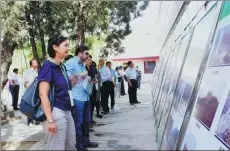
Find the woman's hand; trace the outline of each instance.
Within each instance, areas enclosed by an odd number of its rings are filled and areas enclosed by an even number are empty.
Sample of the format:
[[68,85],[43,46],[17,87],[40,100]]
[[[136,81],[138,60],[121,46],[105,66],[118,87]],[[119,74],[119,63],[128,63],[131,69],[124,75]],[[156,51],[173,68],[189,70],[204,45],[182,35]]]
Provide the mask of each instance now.
[[88,76],[86,77],[89,82],[91,82],[91,78],[92,77]]
[[48,131],[53,134],[57,132],[56,122],[55,124],[55,122],[49,123],[48,121]]

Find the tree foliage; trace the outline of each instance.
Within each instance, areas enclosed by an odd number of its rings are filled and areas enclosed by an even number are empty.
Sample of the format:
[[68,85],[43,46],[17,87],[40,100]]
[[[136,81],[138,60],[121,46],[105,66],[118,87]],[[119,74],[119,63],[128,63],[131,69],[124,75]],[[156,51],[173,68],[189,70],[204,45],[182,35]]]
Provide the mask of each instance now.
[[[28,41],[28,38],[31,38],[30,29],[33,33],[36,44],[39,40],[42,45],[42,49],[46,49],[44,41],[55,34],[59,34],[66,33],[72,40],[76,40],[80,44],[84,44],[88,35],[92,35],[104,40],[105,44],[101,52],[102,56],[107,56],[109,54],[117,54],[122,52],[125,50],[121,45],[121,41],[132,32],[130,26],[130,22],[134,19],[140,16],[142,11],[145,10],[148,5],[148,1],[144,1],[140,2],[136,1],[29,1],[25,2],[3,2],[3,8],[5,8],[3,15],[2,15],[5,21],[3,27],[5,35],[14,38],[16,42]],[[45,50],[43,50],[43,58],[45,54]],[[13,7],[12,11],[9,7]]]

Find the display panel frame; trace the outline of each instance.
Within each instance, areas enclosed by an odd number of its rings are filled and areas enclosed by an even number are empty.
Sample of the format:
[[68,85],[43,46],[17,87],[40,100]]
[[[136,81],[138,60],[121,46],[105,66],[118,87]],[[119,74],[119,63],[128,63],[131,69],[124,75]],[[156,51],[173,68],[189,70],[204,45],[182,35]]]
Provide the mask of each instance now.
[[[157,97],[157,104],[156,102],[154,109],[155,107],[154,114],[156,114],[156,115],[157,117],[157,115],[156,112],[157,113],[158,108],[160,101],[161,96],[163,89],[165,81],[167,74],[167,73],[169,70],[169,68],[168,68],[171,62],[174,50],[173,48],[168,55],[168,61],[165,68],[165,71],[161,80],[162,80],[161,83],[160,88],[159,86],[159,91]],[[158,122],[156,120],[158,119],[155,119],[155,124]]]
[[[161,119],[161,114],[163,110],[165,102],[165,100],[166,99],[161,99],[167,97],[168,92],[166,92],[165,88],[167,84],[167,80],[168,80],[170,84],[171,82],[171,78],[169,76],[171,75],[169,75],[172,70],[172,68],[174,68],[177,56],[179,51],[180,45],[182,43],[178,42],[174,48],[171,53],[172,53],[172,55],[170,63],[168,65],[168,70],[165,76],[165,80],[162,86],[161,94],[159,94],[160,96],[159,100],[162,100],[160,101],[159,102],[159,103],[157,107],[156,114],[157,112],[155,119],[157,127],[158,127]],[[163,106],[161,109],[161,105]],[[161,101],[163,100],[163,102]],[[158,117],[159,115],[159,119]]]
[[[184,37],[188,36],[188,40],[186,44],[186,46],[184,52],[183,58],[181,64],[181,66],[179,70],[179,73],[176,78],[176,85],[173,90],[172,95],[174,95],[178,81],[180,77],[184,64],[184,63],[186,59],[189,47],[193,36],[194,28],[195,27],[190,27],[190,28],[186,34],[185,32],[185,34],[181,40],[180,43],[182,43],[182,41],[186,38]],[[162,145],[163,139],[165,132],[168,120],[169,120],[171,108],[172,108],[172,102],[173,104],[172,99],[174,98],[171,98],[170,101],[171,101],[168,113],[166,117],[166,122],[163,129],[163,133],[159,143],[160,145],[159,144],[160,148]],[[158,131],[157,134],[158,136]],[[179,51],[178,53],[180,53]],[[180,49],[179,50],[180,52]]]
[[[208,45],[209,43],[210,34],[211,34],[214,29],[212,27],[211,25],[210,31],[208,36],[208,40],[204,43]],[[202,61],[204,56],[205,56],[206,50],[205,48],[204,50],[204,54],[202,55],[203,57],[201,59],[201,63]],[[211,11],[209,10],[207,10],[206,13],[209,13]],[[212,22],[215,22],[211,24],[214,24],[215,23],[216,24],[215,20],[213,18],[214,21]],[[181,75],[180,73],[180,78],[178,79],[181,79]],[[171,113],[172,109],[172,107],[170,110]],[[176,141],[176,145],[178,142],[179,141]],[[203,19],[205,17],[202,17],[202,21]],[[173,99],[173,104],[175,102]],[[168,122],[168,118],[167,121],[166,126]],[[182,121],[181,125],[183,123],[183,119]],[[179,134],[177,138],[179,139]],[[161,144],[161,149],[162,147],[162,142]],[[201,20],[196,24],[197,25]],[[177,85],[176,87],[178,87],[178,82]],[[181,130],[179,130],[180,132],[181,134]],[[165,131],[164,134],[165,136]],[[178,145],[174,146],[175,147]],[[212,6],[211,10],[212,8],[213,8]],[[215,9],[214,11],[216,11]],[[195,36],[194,38],[196,38]],[[191,42],[192,44],[192,41]],[[207,49],[207,46],[206,47]],[[196,79],[195,80],[196,82]],[[175,92],[174,93],[175,95]],[[163,143],[163,140],[162,141]]]
[[219,16],[221,11],[222,3],[223,2],[216,2],[205,14],[199,21],[196,25],[197,25],[212,11],[215,6],[216,8],[216,12],[214,21],[211,26],[211,29],[204,53],[198,72],[195,83],[192,89],[192,91],[190,97],[188,101],[187,108],[184,117],[178,138],[175,148],[177,150],[181,147],[184,136],[188,126],[189,121],[191,117],[192,111],[194,107],[195,103],[194,98],[196,98],[200,85],[204,71],[205,68],[207,63],[207,59],[208,59],[211,47],[211,45],[216,28]]
[[223,7],[223,2],[216,2],[216,10],[217,12],[215,17],[215,21],[212,26],[212,30],[209,37],[209,41],[206,47],[206,50],[200,67],[198,73],[196,81],[193,88],[191,96],[189,100],[189,101],[185,115],[178,138],[178,140],[176,146],[176,150],[178,150],[182,147],[182,143],[185,138],[186,132],[188,130],[188,126],[189,122],[190,121],[192,116],[192,112],[195,106],[196,101],[192,101],[196,99],[201,85],[202,79],[204,75],[205,70],[208,65],[208,60],[210,53],[212,45],[214,38],[215,32],[216,34],[216,29],[218,24],[218,20],[220,16],[222,7]]
[[160,71],[156,87],[155,92],[156,95],[154,95],[154,102],[153,107],[154,111],[153,109],[154,112],[153,112],[155,115],[155,109],[157,102],[158,94],[160,91],[160,85],[161,87],[163,76],[164,78],[165,69],[167,65],[169,59],[169,55],[168,53],[165,57],[164,61],[162,65],[161,71]]

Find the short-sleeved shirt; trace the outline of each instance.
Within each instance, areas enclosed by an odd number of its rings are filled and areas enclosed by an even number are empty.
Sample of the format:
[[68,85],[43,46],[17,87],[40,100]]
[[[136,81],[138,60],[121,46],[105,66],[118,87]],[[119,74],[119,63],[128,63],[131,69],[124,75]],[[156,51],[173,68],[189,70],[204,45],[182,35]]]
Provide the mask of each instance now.
[[24,74],[24,82],[28,82],[29,86],[31,84],[38,75],[38,74],[37,70],[31,69],[31,68],[27,70]]
[[135,69],[133,68],[128,67],[125,72],[126,73],[126,77],[129,79],[136,79],[137,75]]
[[68,91],[71,84],[71,83],[68,77],[67,78],[69,86],[68,87],[67,82],[65,77],[63,74],[62,70],[60,66],[48,60],[46,61],[45,61],[38,75],[38,80],[39,82],[44,81],[46,81],[50,83],[53,83],[55,87],[55,100],[54,107],[58,108],[64,111],[71,110],[71,106],[70,99]]
[[[67,70],[67,72],[68,76],[75,75],[86,71],[85,65],[84,64],[79,58],[75,56],[75,57],[72,58],[65,63]],[[81,84],[76,84],[72,89],[72,91],[73,99],[77,101],[88,101],[89,99],[89,95],[87,91],[85,90]]]
[[119,77],[120,77],[118,72],[116,71],[114,72],[116,80],[116,84],[119,84],[119,79],[118,81]]
[[13,82],[12,81],[14,80],[15,85],[20,85],[19,78],[17,74],[13,73],[12,74],[10,78],[10,84],[13,85]]
[[112,81],[112,77],[110,69],[106,66],[102,66],[99,70],[99,71],[101,75],[101,81],[102,83],[108,81]]

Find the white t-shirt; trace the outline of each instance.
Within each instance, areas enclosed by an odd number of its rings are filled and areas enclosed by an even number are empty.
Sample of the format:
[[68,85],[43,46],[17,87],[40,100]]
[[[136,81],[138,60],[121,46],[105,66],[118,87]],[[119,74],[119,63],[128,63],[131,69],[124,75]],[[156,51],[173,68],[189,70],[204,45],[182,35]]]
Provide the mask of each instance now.
[[16,75],[18,74],[12,73],[10,80],[10,84],[13,85],[13,82],[12,82],[14,79],[15,85],[20,85],[18,76]]
[[24,74],[24,85],[26,81],[27,82],[29,83],[29,86],[33,81],[38,75],[38,74],[37,70],[31,69],[31,68],[27,70]]

